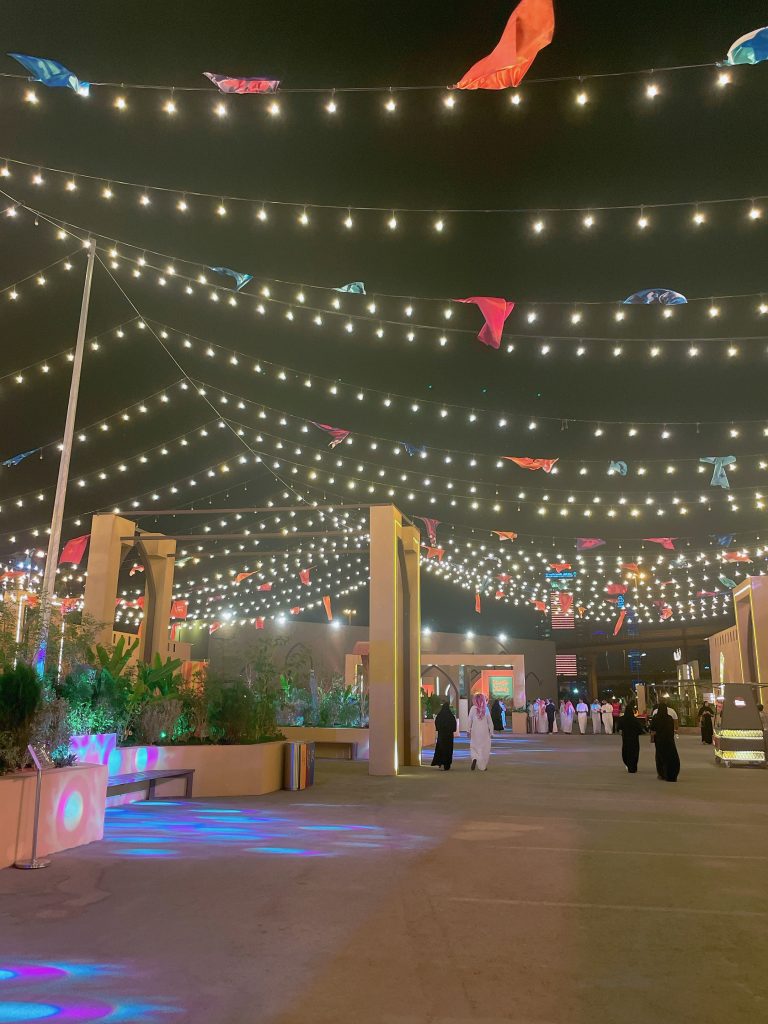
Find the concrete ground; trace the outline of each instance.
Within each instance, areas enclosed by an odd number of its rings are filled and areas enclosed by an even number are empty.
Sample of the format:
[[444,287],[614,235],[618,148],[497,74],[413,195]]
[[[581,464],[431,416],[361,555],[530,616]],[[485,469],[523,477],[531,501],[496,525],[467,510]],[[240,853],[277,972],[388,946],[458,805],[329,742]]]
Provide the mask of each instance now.
[[499,1024],[619,1024],[735,1024],[768,1020],[768,771],[715,768],[712,753],[693,736],[680,737],[682,772],[677,785],[657,781],[646,737],[638,775],[629,777],[620,762],[618,738],[556,735],[498,740],[488,773],[470,773],[465,747],[449,774],[423,767],[393,779],[369,779],[362,764],[320,762],[313,790],[255,798],[142,803],[109,811],[105,842],[56,856],[47,871],[0,871],[0,1023],[34,1020],[291,1024]]

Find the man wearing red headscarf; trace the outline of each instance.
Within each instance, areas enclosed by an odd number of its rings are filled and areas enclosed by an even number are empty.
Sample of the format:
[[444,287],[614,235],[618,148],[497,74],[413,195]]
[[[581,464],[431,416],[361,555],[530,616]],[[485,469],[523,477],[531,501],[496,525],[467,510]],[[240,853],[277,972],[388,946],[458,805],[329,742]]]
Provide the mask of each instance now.
[[486,771],[490,755],[493,732],[493,725],[484,693],[475,693],[474,702],[469,714],[468,727],[468,736],[470,744],[471,767],[473,771],[477,768],[481,771]]

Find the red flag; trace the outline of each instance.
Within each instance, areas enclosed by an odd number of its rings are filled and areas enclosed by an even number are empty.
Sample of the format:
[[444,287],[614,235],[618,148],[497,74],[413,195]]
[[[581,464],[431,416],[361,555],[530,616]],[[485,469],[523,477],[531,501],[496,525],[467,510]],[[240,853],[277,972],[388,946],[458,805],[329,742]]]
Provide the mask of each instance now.
[[723,554],[723,560],[727,562],[736,563],[751,563],[752,559],[748,555],[737,552],[731,552]]
[[290,614],[293,615],[297,615],[301,612],[301,608],[299,606],[295,606],[290,609]]
[[607,585],[605,589],[607,594],[614,595],[622,595],[627,593],[628,587],[626,584],[612,583]]
[[662,621],[670,618],[673,614],[673,610],[670,606],[666,605],[661,609],[661,619]]
[[514,302],[500,298],[475,296],[467,299],[454,299],[455,302],[476,304],[485,318],[485,324],[478,334],[478,340],[490,347],[496,349],[500,347],[504,324],[515,306]]
[[137,563],[134,563],[130,571],[129,572],[129,576],[132,576],[140,572],[144,572],[145,570],[144,566]]
[[271,591],[273,585],[272,582],[267,582],[259,585],[257,589],[260,591]]
[[8,579],[14,579],[29,575],[28,570],[9,570],[3,572],[0,576],[0,581]]
[[[246,579],[255,574],[258,571],[253,571],[251,572],[243,572],[236,575],[234,581],[235,585],[239,584]],[[259,589],[263,589],[260,586]]]
[[265,626],[265,617],[257,617],[255,620],[255,628],[259,630],[263,630]]
[[76,608],[78,603],[78,598],[64,598],[61,602],[61,614],[63,615],[67,614]]
[[637,575],[640,571],[638,564],[634,562],[630,562],[626,563],[621,563],[621,568],[629,573]]
[[39,596],[35,594],[28,594],[26,601],[28,607],[33,608],[37,607],[39,600]]
[[503,573],[496,576],[500,582],[505,583],[509,582],[513,577],[509,574]]
[[413,518],[421,520],[424,524],[426,528],[430,547],[437,547],[436,531],[437,527],[441,522],[437,519],[420,516],[414,516]]
[[475,612],[479,614],[481,613],[481,597],[480,593],[476,593],[475,598]]
[[665,537],[649,537],[647,538],[643,538],[644,541],[650,542],[658,544],[667,550],[675,550],[674,544],[673,542],[675,538]]
[[66,563],[70,563],[74,565],[79,565],[89,541],[90,534],[70,539],[62,549],[58,564]]
[[309,421],[314,425],[320,429],[324,430],[332,439],[328,446],[332,449],[343,442],[350,435],[351,431],[312,421]]
[[188,601],[186,600],[177,599],[177,600],[172,601],[171,610],[171,618],[186,619],[188,614]]
[[554,9],[552,0],[521,0],[511,15],[499,42],[493,51],[470,68],[456,85],[459,89],[502,89],[518,86],[529,69],[539,51],[550,43],[553,37],[555,25]]
[[491,531],[496,534],[501,540],[509,540],[513,541],[518,538],[518,534],[512,531],[495,531]]
[[568,615],[573,605],[573,596],[571,593],[561,592],[559,594],[559,599],[560,611],[562,615]]
[[299,576],[300,580],[303,585],[310,585],[311,580],[310,576],[311,572],[311,567],[304,569],[299,571]]
[[275,93],[279,86],[279,80],[272,80],[260,77],[234,77],[213,73],[205,72],[203,73],[222,93],[247,94],[254,94]]
[[547,606],[545,602],[538,600],[533,600],[532,602],[538,611],[544,612],[547,610]]
[[426,552],[426,556],[429,558],[435,558],[439,561],[442,561],[445,552],[444,548],[438,547],[427,547]]
[[558,459],[548,459],[504,456],[503,458],[516,464],[522,468],[533,471],[542,470],[546,473],[550,473]]
[[623,625],[626,615],[626,609],[622,609],[619,614],[614,627],[613,634],[615,637],[619,633]]
[[550,563],[549,568],[555,572],[561,572],[571,570],[572,566],[570,563],[564,562],[560,562],[556,563]]
[[222,623],[217,621],[213,621],[209,626],[209,634],[212,634],[222,627]]
[[497,590],[495,593],[495,598],[498,600],[503,599],[505,595],[503,590]]
[[597,538],[576,538],[576,545],[577,551],[591,550],[605,544],[605,540]]
[[333,618],[331,606],[331,599],[329,595],[325,595],[322,599],[327,618],[331,622]]

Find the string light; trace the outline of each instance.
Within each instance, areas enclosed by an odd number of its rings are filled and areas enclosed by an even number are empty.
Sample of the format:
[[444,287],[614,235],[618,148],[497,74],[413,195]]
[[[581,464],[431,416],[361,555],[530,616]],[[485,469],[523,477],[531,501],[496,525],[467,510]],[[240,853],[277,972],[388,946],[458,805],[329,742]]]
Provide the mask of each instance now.
[[267,111],[271,117],[275,117],[279,116],[281,112],[281,108],[279,102],[274,100],[269,103],[267,107]]
[[175,115],[177,112],[177,106],[173,98],[169,98],[162,107],[165,113],[171,116]]
[[510,96],[510,101],[511,105],[516,106],[521,105],[522,100],[522,96],[520,92],[516,89]]
[[647,98],[653,100],[660,94],[660,90],[657,84],[653,83],[649,83],[646,87],[645,94]]
[[397,104],[394,97],[390,89],[390,94],[385,104],[385,108],[387,112],[391,113],[395,112],[397,108]]

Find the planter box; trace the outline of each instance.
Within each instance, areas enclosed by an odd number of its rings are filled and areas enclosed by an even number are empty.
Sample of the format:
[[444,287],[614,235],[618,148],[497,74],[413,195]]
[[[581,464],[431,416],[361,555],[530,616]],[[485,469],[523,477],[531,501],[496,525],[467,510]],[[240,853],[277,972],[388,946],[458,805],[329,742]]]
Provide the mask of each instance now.
[[422,720],[421,727],[421,742],[422,748],[431,748],[435,746],[436,740],[436,728],[434,719]]
[[[116,747],[109,757],[109,776],[147,770],[183,768],[194,769],[193,798],[229,796],[261,795],[282,789],[284,742],[278,741],[258,744]],[[157,784],[157,797],[179,796],[184,794],[184,779],[173,779]],[[108,806],[144,799],[145,794],[139,792],[109,797]]]
[[506,731],[511,732],[516,735],[527,733],[527,713],[509,712],[506,717],[507,727]]
[[281,731],[289,741],[299,741],[316,742],[315,750],[316,758],[324,758],[349,759],[351,750],[351,759],[367,760],[369,755],[369,732],[368,728],[352,727],[289,727],[281,726]]
[[[107,768],[103,765],[84,764],[63,768],[46,770],[43,774],[39,819],[38,856],[44,856],[102,839],[103,835],[107,780]],[[36,780],[35,771],[24,771],[0,777],[0,869],[31,856]]]

